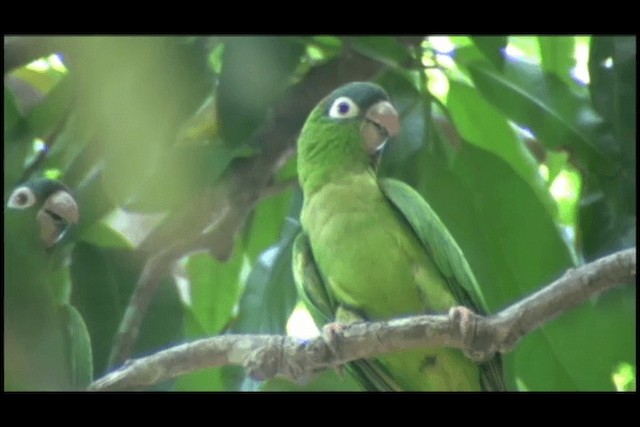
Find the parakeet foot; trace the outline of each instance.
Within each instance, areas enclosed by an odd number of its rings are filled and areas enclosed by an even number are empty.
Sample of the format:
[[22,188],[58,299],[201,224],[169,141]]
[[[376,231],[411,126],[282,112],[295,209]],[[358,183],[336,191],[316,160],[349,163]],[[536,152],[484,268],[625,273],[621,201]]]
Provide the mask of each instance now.
[[[449,317],[458,323],[463,338],[463,342],[467,345],[472,344],[476,336],[476,328],[477,324],[475,318],[477,317],[476,313],[464,306],[455,306],[450,309],[449,313]],[[467,357],[477,362],[483,361],[486,357],[483,353],[466,349],[463,351]]]
[[[323,326],[321,331],[321,335],[331,351],[335,357],[340,358],[339,345],[339,338],[343,333],[345,329],[346,324],[338,322],[333,322],[327,324]],[[344,374],[344,364],[340,364],[333,367],[341,378]]]

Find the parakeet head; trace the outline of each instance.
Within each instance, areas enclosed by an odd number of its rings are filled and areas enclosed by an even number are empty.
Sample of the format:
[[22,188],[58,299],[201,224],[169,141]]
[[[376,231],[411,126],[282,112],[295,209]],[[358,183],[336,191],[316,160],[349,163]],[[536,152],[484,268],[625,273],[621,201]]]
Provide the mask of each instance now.
[[400,122],[398,114],[389,101],[387,93],[378,85],[368,82],[352,82],[335,90],[317,104],[309,115],[301,132],[298,142],[298,170],[302,185],[316,187],[342,170],[367,169],[371,167],[377,154],[389,138],[399,134]]
[[305,139],[304,134],[312,123],[314,132],[322,128],[327,129],[333,128],[353,133],[357,131],[361,137],[362,148],[369,156],[379,150],[389,138],[397,135],[400,129],[400,121],[396,111],[389,101],[389,97],[383,88],[373,83],[367,82],[353,82],[342,86],[331,93],[316,106],[310,115],[302,131],[301,140]]
[[10,195],[7,202],[7,208],[28,211],[36,211],[36,218],[40,228],[40,238],[47,248],[54,246],[62,237],[70,225],[76,224],[79,220],[79,210],[77,205],[66,186],[55,180],[43,178],[31,180],[17,187]]

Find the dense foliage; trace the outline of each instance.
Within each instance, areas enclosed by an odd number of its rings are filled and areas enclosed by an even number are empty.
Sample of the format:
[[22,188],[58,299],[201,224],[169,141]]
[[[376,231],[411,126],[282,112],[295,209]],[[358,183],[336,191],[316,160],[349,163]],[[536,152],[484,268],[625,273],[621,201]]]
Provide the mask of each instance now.
[[[5,311],[10,304],[13,318],[5,319],[5,389],[79,389],[106,372],[114,337],[148,258],[163,251],[174,250],[178,263],[166,269],[148,307],[130,358],[181,342],[224,333],[287,333],[287,323],[298,301],[291,272],[291,244],[299,229],[300,190],[295,186],[295,137],[312,106],[335,87],[352,80],[375,80],[388,91],[403,121],[401,134],[384,149],[379,174],[399,178],[417,189],[439,214],[461,246],[479,280],[488,306],[496,311],[552,281],[570,267],[636,244],[636,58],[635,37],[253,37],[5,37],[4,136],[4,199],[23,180],[42,175],[60,179],[72,189],[80,207],[81,220],[61,257],[49,258],[5,219],[5,264],[47,273],[29,276],[36,283],[18,283],[5,275]],[[622,286],[576,309],[525,338],[515,352],[504,356],[508,387],[521,390],[610,390],[635,388],[635,286]],[[164,390],[359,390],[353,381],[329,371],[304,386],[275,379],[261,383],[246,379],[241,368],[228,367],[195,373],[157,387]],[[45,322],[41,340],[21,341],[19,323],[38,321],[48,309],[62,326]],[[60,327],[64,339],[51,338]]]

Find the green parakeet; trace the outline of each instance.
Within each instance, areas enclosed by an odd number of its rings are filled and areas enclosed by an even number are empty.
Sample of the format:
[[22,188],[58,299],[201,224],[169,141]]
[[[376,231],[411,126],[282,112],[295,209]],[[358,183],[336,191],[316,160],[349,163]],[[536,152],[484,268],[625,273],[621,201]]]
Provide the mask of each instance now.
[[[318,326],[332,321],[380,320],[427,313],[447,313],[451,307],[462,305],[482,314],[476,281],[459,247],[436,214],[416,191],[400,181],[377,178],[375,170],[375,158],[386,140],[400,131],[399,117],[383,88],[371,83],[355,82],[340,87],[323,99],[310,113],[298,139],[298,171],[304,199],[301,215],[302,232],[295,241],[293,254],[294,274],[298,288]],[[447,348],[426,348],[387,355],[371,360],[361,360],[349,364],[348,368],[364,388],[371,390],[504,390],[501,362],[498,357],[480,365],[473,362],[459,350]]]
[[85,387],[92,373],[90,344],[86,328],[79,313],[68,303],[69,293],[67,261],[68,249],[61,243],[70,235],[69,231],[79,220],[78,206],[67,188],[60,182],[48,179],[34,179],[15,188],[7,199],[5,215],[4,255],[5,259],[4,286],[4,389],[37,390],[59,390]]

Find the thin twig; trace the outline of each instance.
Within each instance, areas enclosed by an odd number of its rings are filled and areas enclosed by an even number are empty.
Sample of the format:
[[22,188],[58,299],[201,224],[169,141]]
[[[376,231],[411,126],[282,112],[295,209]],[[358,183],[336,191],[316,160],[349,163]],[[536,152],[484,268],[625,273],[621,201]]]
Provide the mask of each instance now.
[[457,307],[448,315],[429,315],[410,317],[381,322],[360,322],[344,325],[339,334],[333,333],[331,345],[322,336],[309,340],[270,335],[225,335],[183,344],[137,360],[130,361],[121,368],[92,383],[89,390],[109,390],[140,389],[188,373],[206,368],[233,365],[244,366],[251,377],[261,380],[277,376],[303,381],[323,370],[355,360],[414,348],[447,346],[461,349],[478,360],[491,357],[495,352],[510,352],[522,337],[596,295],[621,284],[635,282],[636,268],[636,247],[610,255],[578,268],[570,270],[553,283],[492,316],[459,315],[461,311],[468,314],[468,310]]

